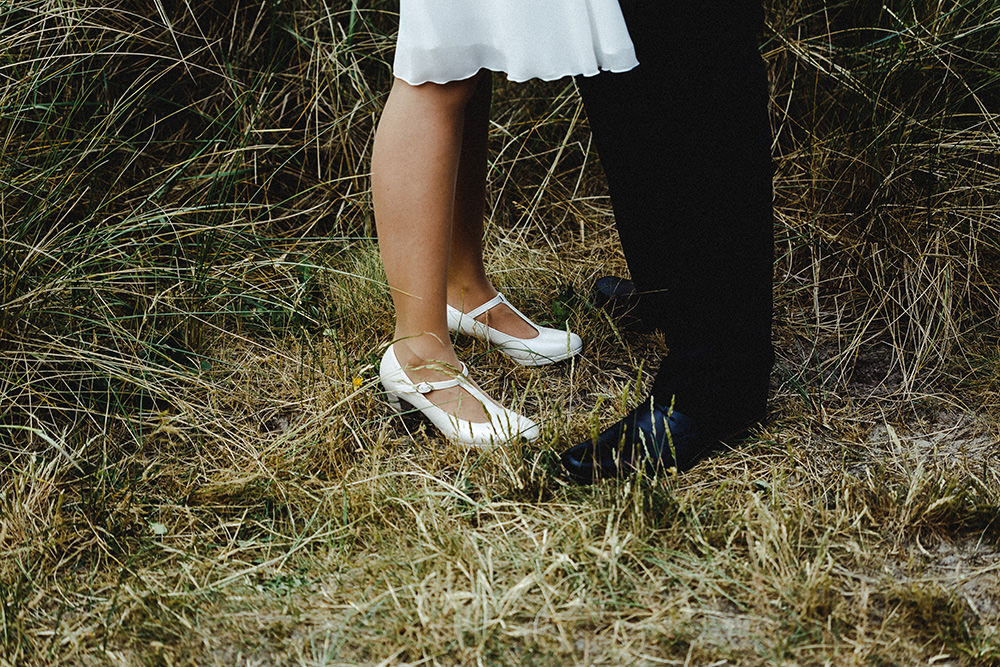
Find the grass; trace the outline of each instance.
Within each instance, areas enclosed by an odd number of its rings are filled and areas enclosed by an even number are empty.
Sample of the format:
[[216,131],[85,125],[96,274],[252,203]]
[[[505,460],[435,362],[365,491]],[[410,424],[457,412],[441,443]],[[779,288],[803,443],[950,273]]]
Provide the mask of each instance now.
[[558,477],[557,452],[611,421],[641,395],[663,341],[618,330],[586,301],[587,286],[599,275],[625,270],[582,107],[570,83],[497,84],[487,243],[490,269],[498,285],[539,322],[568,324],[588,342],[583,358],[551,369],[522,369],[479,343],[458,342],[485,387],[544,423],[541,442],[485,454],[451,449],[423,425],[392,419],[377,390],[376,361],[391,332],[391,309],[378,262],[365,172],[375,120],[388,87],[394,5],[380,2],[156,3],[31,0],[0,4],[0,621],[0,664],[873,664],[1000,665],[1000,480],[996,466],[1000,436],[1000,131],[1000,17],[990,1],[909,1],[880,6],[832,0],[772,0],[762,49],[771,71],[775,137],[777,348],[770,423],[752,438],[682,476],[573,487]]

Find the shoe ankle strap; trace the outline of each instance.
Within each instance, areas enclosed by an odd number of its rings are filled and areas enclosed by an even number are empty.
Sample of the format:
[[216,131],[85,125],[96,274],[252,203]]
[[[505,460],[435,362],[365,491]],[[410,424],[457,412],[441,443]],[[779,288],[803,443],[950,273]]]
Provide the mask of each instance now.
[[459,374],[452,379],[434,382],[423,381],[417,382],[411,382],[414,390],[421,394],[427,394],[434,391],[452,388],[462,385],[468,374],[468,367],[463,363]]
[[486,302],[466,313],[465,316],[474,319],[498,305],[503,304],[509,304],[502,293],[498,293],[496,296]]
[[421,394],[427,394],[436,391],[450,388],[458,386],[461,384],[460,380],[454,379],[450,380],[437,382],[429,382],[423,381],[415,383],[413,385],[414,390]]

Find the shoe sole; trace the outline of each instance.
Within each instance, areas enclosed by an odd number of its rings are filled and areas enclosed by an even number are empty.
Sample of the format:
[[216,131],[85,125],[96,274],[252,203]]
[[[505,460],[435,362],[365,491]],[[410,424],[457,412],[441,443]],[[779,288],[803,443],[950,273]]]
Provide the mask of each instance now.
[[386,397],[390,407],[394,414],[404,421],[404,427],[406,419],[415,419],[430,426],[448,443],[470,449],[489,451],[518,440],[529,442],[537,442],[538,436],[533,440],[528,439],[520,433],[513,437],[502,441],[491,440],[487,442],[470,442],[449,438],[420,410],[402,398],[386,393]]
[[533,354],[531,358],[525,359],[520,359],[504,349],[503,347],[496,347],[496,349],[520,365],[527,367],[536,367],[554,364],[564,361],[579,355],[582,351],[582,349],[571,351],[556,357],[544,356]]

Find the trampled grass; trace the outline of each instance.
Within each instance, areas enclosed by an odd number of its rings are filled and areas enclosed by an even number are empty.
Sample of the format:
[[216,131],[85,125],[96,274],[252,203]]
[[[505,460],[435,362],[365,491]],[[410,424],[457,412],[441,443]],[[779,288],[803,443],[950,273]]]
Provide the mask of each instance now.
[[556,453],[614,419],[640,396],[663,342],[616,329],[585,297],[595,276],[625,271],[600,170],[573,83],[497,84],[487,241],[490,270],[499,286],[539,322],[568,324],[587,340],[583,358],[551,369],[522,369],[479,343],[458,342],[485,387],[544,423],[541,442],[485,454],[452,449],[419,422],[394,420],[377,391],[375,364],[391,333],[391,312],[375,246],[366,172],[374,124],[388,84],[394,4],[385,2],[155,3],[31,0],[0,5],[0,663],[7,664],[1000,664],[1000,546],[998,540],[1000,425],[1000,15],[991,1],[868,3],[772,0],[762,50],[771,69],[777,175],[777,349],[770,424],[684,476],[576,487],[558,477]]

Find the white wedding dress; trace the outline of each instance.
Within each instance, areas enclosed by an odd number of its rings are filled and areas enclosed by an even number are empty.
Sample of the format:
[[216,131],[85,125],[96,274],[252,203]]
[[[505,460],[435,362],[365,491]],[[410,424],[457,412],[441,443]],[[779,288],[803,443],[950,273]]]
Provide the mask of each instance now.
[[602,70],[621,72],[635,67],[638,62],[617,0],[400,0],[400,24],[393,75],[415,85],[430,82],[441,83],[469,78],[483,68],[505,73],[511,81],[523,81],[533,78],[551,80],[570,75],[595,75]]

